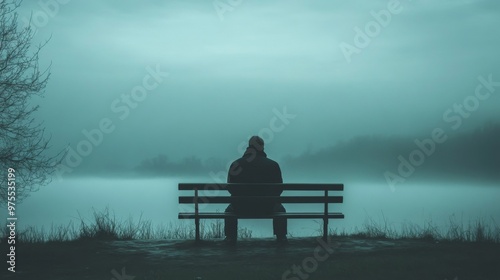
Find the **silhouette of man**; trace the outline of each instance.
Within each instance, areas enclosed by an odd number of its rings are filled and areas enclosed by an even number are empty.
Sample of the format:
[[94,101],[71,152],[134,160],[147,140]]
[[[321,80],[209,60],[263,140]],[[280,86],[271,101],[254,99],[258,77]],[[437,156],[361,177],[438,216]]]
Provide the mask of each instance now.
[[[229,168],[228,177],[228,183],[283,183],[281,171],[278,163],[268,158],[264,150],[264,143],[263,139],[257,136],[252,136],[249,141],[249,145],[242,157],[233,162]],[[264,201],[255,206],[255,201],[242,201],[237,203],[232,203],[226,208],[225,212],[243,214],[268,214],[278,212],[286,212],[285,208],[279,203],[269,202],[265,203]],[[254,190],[246,188],[247,189],[233,189],[229,190],[232,196],[279,196],[283,190]],[[287,222],[286,218],[273,218],[273,230],[279,243],[287,243]],[[237,218],[225,218],[225,229],[226,241],[230,244],[235,244],[237,237]]]

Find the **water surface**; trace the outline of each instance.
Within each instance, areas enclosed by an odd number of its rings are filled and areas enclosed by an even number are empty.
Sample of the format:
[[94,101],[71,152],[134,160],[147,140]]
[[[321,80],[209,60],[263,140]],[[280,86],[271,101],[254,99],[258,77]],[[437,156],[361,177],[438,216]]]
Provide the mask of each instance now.
[[[449,224],[450,219],[466,224],[481,219],[491,224],[500,223],[500,205],[497,200],[500,196],[500,188],[489,185],[445,185],[441,183],[425,184],[405,184],[393,192],[385,184],[346,183],[344,193],[344,204],[331,206],[331,211],[345,213],[345,220],[330,220],[330,227],[349,230],[361,227],[368,220],[399,229],[402,224],[409,223],[424,226],[430,222],[445,230]],[[32,195],[19,205],[17,210],[19,227],[32,226],[50,228],[50,224],[61,225],[72,221],[78,223],[80,217],[88,220],[92,215],[92,208],[101,211],[107,207],[120,221],[130,217],[137,221],[141,217],[152,221],[153,225],[159,225],[179,222],[177,218],[179,207],[177,200],[179,193],[176,186],[180,182],[203,182],[203,179],[189,178],[123,179],[103,178],[80,178],[51,183]],[[318,234],[322,221],[298,220],[289,220],[289,232],[296,236],[307,236]],[[241,220],[239,226],[251,228],[253,236],[270,237],[272,233],[271,220]],[[300,205],[285,205],[288,211],[315,210],[322,211],[322,206]],[[224,211],[226,205],[213,205],[205,209]],[[6,210],[3,208],[1,216],[6,218]],[[311,182],[309,179],[301,182]],[[183,221],[189,223],[193,221]]]

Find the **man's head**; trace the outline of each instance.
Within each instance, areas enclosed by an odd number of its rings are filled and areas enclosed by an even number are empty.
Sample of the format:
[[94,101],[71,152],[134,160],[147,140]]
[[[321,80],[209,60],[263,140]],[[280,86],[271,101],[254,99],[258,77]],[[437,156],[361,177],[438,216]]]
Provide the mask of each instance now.
[[264,149],[264,141],[261,137],[257,136],[252,136],[249,141],[249,148],[252,148],[256,150],[257,151],[263,151]]

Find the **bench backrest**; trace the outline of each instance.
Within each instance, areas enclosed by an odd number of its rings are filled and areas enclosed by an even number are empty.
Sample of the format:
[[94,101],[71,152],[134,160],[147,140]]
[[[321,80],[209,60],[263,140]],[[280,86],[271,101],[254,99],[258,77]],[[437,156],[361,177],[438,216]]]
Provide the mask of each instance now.
[[[179,204],[225,204],[240,201],[249,201],[254,200],[263,201],[270,201],[282,203],[343,203],[343,196],[329,196],[330,191],[336,192],[344,190],[344,184],[312,184],[294,183],[272,184],[265,183],[259,184],[241,184],[231,183],[217,184],[195,183],[180,183],[178,187],[179,191],[194,191],[194,196],[179,196]],[[277,195],[261,196],[263,195],[249,196],[228,196],[228,191],[234,190],[238,188],[258,192],[261,190],[270,191],[275,190],[279,193],[281,190],[286,191],[321,191],[323,195],[317,196],[311,196],[289,195],[283,196]]]

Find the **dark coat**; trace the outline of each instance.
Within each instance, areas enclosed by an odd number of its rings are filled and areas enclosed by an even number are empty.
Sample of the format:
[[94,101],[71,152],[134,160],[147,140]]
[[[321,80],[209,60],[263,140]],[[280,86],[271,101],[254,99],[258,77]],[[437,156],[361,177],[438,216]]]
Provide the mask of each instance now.
[[[228,173],[228,183],[283,183],[281,171],[278,163],[268,158],[265,152],[256,150],[248,147],[243,156],[232,163]],[[237,191],[233,189],[229,191],[233,195],[250,195],[254,196],[265,195],[280,195],[283,190],[273,190],[269,189],[263,190],[238,189]]]

